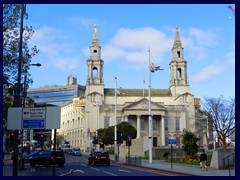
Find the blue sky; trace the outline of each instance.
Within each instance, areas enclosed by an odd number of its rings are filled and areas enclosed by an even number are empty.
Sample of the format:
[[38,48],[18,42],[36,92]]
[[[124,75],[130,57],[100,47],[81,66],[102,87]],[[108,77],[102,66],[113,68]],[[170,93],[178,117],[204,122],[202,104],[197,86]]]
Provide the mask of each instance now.
[[[98,36],[102,50],[102,58],[104,61],[104,82],[106,88],[115,88],[115,75],[118,79],[118,87],[127,88],[148,88],[148,46],[151,50],[151,61],[156,65],[160,66],[165,70],[156,72],[152,74],[152,88],[156,88],[165,89],[169,88],[169,80],[170,76],[169,65],[172,58],[172,48],[174,40],[175,26],[179,25],[180,36],[184,50],[184,56],[187,63],[188,76],[190,84],[190,91],[196,98],[211,97],[218,97],[222,95],[226,98],[235,97],[235,18],[232,13],[228,8],[228,4],[223,4],[219,5],[215,4],[197,5],[177,4],[179,5],[165,4],[140,5],[134,4],[120,5],[100,4],[96,5],[78,4],[66,4],[62,5],[52,4],[27,4],[27,10],[29,17],[24,23],[32,26],[35,31],[30,43],[36,45],[40,51],[39,54],[32,59],[32,63],[42,63],[41,68],[31,67],[30,72],[34,81],[30,88],[34,88],[49,85],[66,85],[68,76],[71,75],[77,78],[78,84],[86,85],[87,67],[86,62],[89,57],[89,47],[92,41],[94,24],[96,23],[98,28]],[[145,85],[142,83],[145,79]]]

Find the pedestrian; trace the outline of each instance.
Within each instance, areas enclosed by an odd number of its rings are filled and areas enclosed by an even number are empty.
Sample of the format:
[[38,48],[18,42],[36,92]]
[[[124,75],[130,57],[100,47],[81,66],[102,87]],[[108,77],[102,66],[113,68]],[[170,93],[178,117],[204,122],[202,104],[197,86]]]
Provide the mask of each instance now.
[[207,161],[207,156],[204,149],[203,149],[201,154],[200,157],[200,163],[202,168],[202,172],[204,169],[204,167],[206,171],[208,171],[206,163]]

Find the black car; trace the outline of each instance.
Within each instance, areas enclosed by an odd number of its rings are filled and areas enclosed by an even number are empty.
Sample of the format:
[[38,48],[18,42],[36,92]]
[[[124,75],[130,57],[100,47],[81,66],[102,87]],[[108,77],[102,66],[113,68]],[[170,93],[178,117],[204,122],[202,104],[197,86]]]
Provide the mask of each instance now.
[[104,165],[105,163],[108,167],[110,164],[110,157],[108,152],[104,151],[95,151],[94,153],[90,154],[89,158],[88,159],[88,164],[90,165],[94,164],[92,165],[100,164]]
[[41,151],[35,151],[31,152],[31,153],[26,155],[26,156],[23,157],[25,163],[28,163],[30,158],[32,158],[34,156],[39,155],[37,154]]
[[[35,165],[44,165],[48,167],[49,166],[53,164],[53,151],[51,150],[42,150],[44,151],[40,151],[37,155],[35,155],[29,158],[29,162],[31,166],[31,167],[35,167]],[[55,164],[61,167],[63,167],[65,163],[65,156],[61,151],[57,151],[55,152],[56,156],[56,159]]]

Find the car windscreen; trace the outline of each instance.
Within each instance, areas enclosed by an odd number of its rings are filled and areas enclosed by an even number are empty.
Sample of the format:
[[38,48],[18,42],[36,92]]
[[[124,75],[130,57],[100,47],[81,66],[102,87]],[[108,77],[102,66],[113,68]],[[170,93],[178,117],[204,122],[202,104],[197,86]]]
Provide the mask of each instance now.
[[106,152],[96,152],[96,155],[99,156],[105,156],[106,157],[110,155]]
[[75,148],[72,150],[76,151],[80,151],[80,148]]

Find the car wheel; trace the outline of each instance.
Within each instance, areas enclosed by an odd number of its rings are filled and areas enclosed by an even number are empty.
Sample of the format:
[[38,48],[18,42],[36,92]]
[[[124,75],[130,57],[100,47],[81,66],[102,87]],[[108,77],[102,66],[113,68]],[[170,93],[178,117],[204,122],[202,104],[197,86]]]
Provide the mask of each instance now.
[[96,165],[96,161],[93,161],[93,165],[95,166]]
[[108,165],[106,166],[110,166],[110,162],[106,164]]

